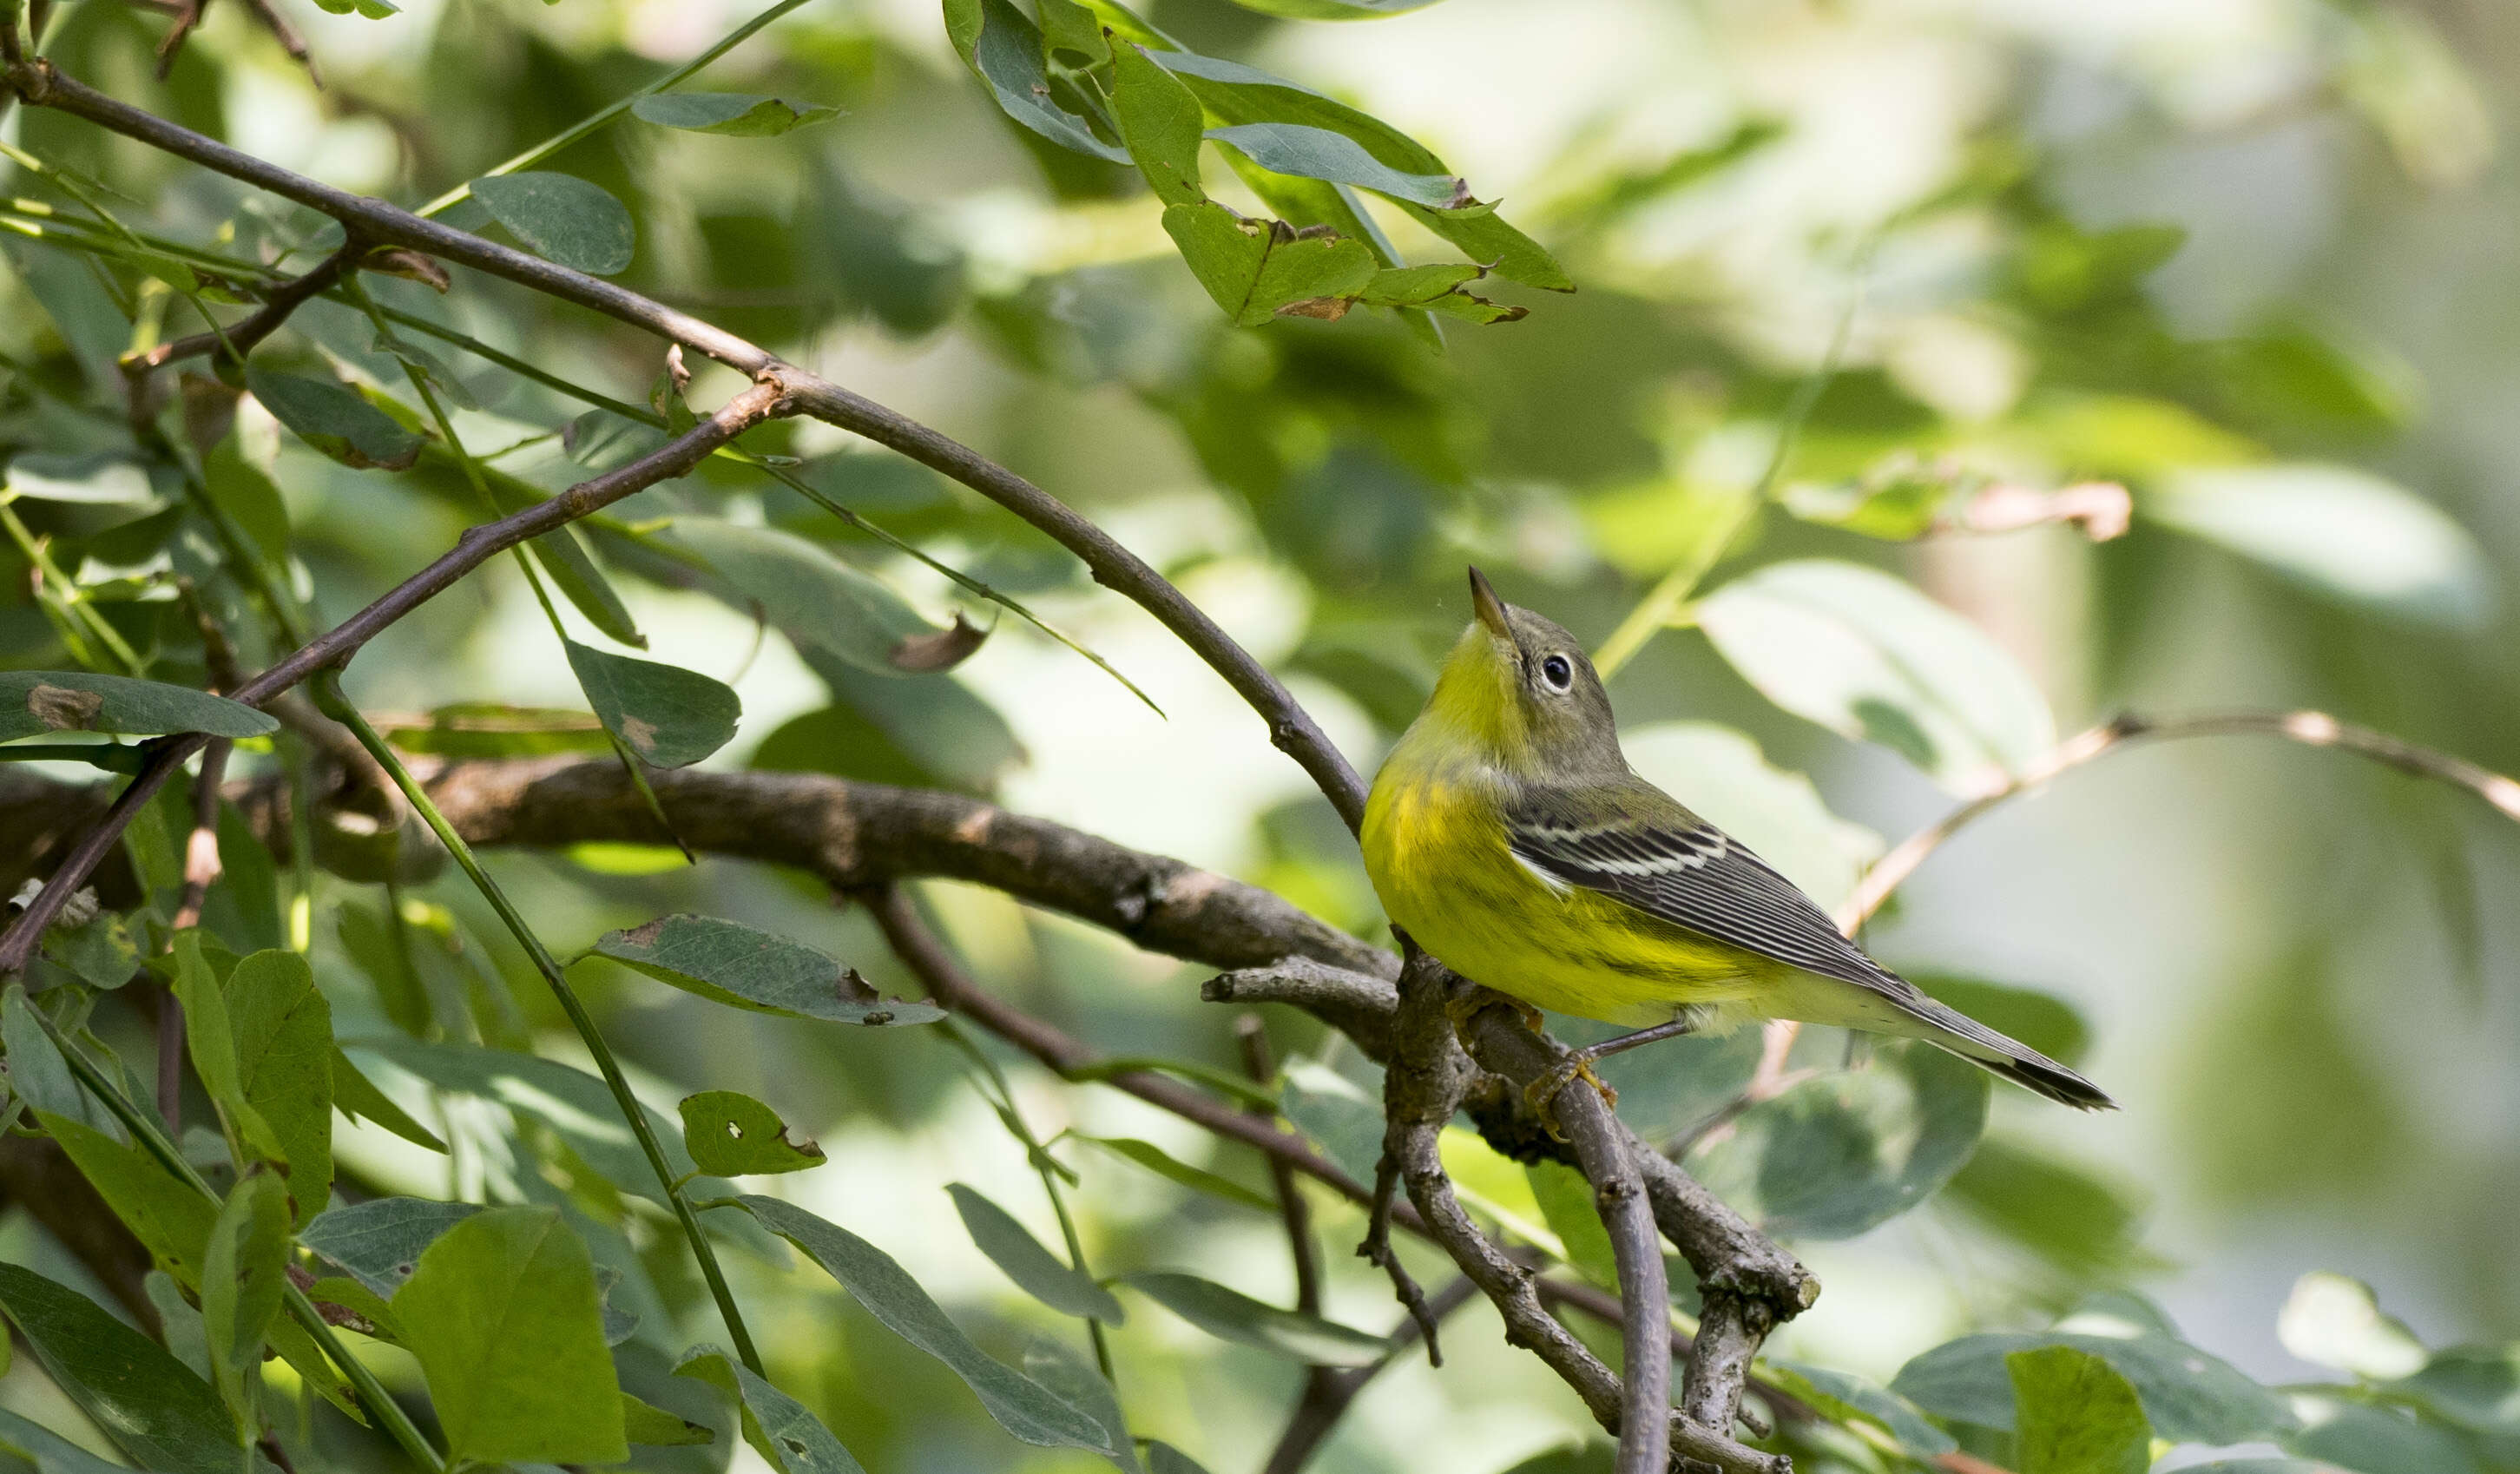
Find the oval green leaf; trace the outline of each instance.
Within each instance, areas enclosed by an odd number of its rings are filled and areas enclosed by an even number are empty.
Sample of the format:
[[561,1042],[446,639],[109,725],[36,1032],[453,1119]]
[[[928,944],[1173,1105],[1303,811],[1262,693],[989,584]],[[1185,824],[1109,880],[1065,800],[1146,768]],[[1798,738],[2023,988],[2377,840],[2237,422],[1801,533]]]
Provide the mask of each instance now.
[[734,737],[742,712],[741,700],[731,689],[711,678],[671,665],[609,653],[568,640],[565,644],[567,659],[598,718],[637,756],[654,768],[679,768],[701,760]]
[[2065,1345],[2012,1352],[2004,1359],[2016,1401],[2017,1459],[2022,1474],[2143,1474],[2150,1464],[2152,1432],[2134,1387],[2102,1359]]
[[241,1462],[234,1428],[215,1391],[173,1355],[82,1295],[19,1265],[0,1263],[0,1306],[53,1379],[138,1467],[173,1474],[234,1474]]
[[2328,465],[2286,464],[2188,469],[2164,478],[2138,502],[2139,515],[2226,548],[2323,596],[2420,624],[2465,630],[2481,627],[2496,607],[2493,567],[2471,534],[2440,509],[2403,487],[2362,470]]
[[2156,1434],[2170,1441],[2233,1445],[2289,1433],[2298,1421],[2276,1395],[2212,1355],[2171,1336],[2149,1332],[2126,1336],[2052,1331],[2041,1333],[1993,1333],[1967,1336],[1920,1354],[1903,1366],[1890,1389],[1938,1417],[2008,1431],[2015,1427],[2016,1399],[2004,1358],[2013,1352],[2047,1346],[2067,1346],[2101,1359],[2132,1384]]
[[0,742],[54,732],[73,731],[131,736],[153,736],[196,732],[235,738],[261,737],[278,730],[278,721],[265,713],[234,700],[171,684],[77,671],[20,670],[0,673]]
[[674,93],[648,95],[632,104],[632,113],[644,121],[680,130],[730,136],[753,137],[774,136],[840,115],[836,107],[794,104],[782,98],[729,93]]
[[256,367],[248,372],[248,384],[255,399],[279,421],[312,448],[340,463],[357,469],[407,469],[419,460],[428,437],[395,421],[356,390],[335,380],[270,372]]
[[1392,1350],[1384,1338],[1313,1316],[1271,1306],[1198,1276],[1167,1272],[1147,1272],[1120,1276],[1122,1281],[1194,1325],[1219,1338],[1268,1351],[1307,1363],[1336,1366],[1361,1366],[1379,1360]]
[[1850,737],[1870,740],[1898,751],[1955,792],[1977,793],[2026,770],[2055,744],[2054,720],[2040,690],[2002,648],[1971,624],[1892,575],[1862,565],[1825,558],[1777,563],[1732,581],[1696,605],[1696,620],[1727,661],[1777,705]]
[[745,1439],[781,1474],[865,1474],[865,1470],[844,1446],[807,1408],[715,1346],[704,1344],[695,1347],[675,1368],[675,1374],[709,1383],[739,1400]]
[[1020,1288],[1044,1304],[1066,1315],[1117,1324],[1125,1320],[1125,1311],[1106,1288],[1054,1255],[1017,1221],[979,1191],[957,1182],[946,1188],[975,1245]]
[[498,222],[529,249],[558,264],[598,276],[609,276],[626,268],[634,257],[634,228],[628,209],[605,189],[573,176],[543,170],[478,177],[470,184],[471,192]]
[[797,1017],[873,1026],[927,1023],[943,1017],[943,1010],[931,1005],[879,998],[856,973],[812,948],[734,922],[689,915],[674,915],[602,936],[591,950],[665,983],[732,1006]]
[[722,1176],[788,1173],[821,1165],[827,1158],[817,1142],[790,1140],[785,1121],[765,1103],[737,1092],[713,1091],[694,1094],[679,1101],[686,1146],[700,1171]]

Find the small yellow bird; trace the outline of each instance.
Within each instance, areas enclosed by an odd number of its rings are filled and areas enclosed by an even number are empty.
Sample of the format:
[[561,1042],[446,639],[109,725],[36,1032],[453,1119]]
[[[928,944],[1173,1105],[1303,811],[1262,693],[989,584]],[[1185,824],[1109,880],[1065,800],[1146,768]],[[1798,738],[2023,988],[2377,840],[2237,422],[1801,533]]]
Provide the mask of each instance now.
[[1571,635],[1545,617],[1503,603],[1475,567],[1468,574],[1476,615],[1449,656],[1430,700],[1383,764],[1369,798],[1362,834],[1364,862],[1390,919],[1458,973],[1527,1005],[1639,1028],[1579,1052],[1544,1084],[1554,1087],[1605,1054],[1688,1031],[1723,1032],[1754,1018],[1791,1019],[1924,1040],[2046,1096],[2084,1109],[2114,1108],[2110,1097],[2072,1070],[1945,1005],[1872,960],[1780,872],[1629,769],[1600,679]]

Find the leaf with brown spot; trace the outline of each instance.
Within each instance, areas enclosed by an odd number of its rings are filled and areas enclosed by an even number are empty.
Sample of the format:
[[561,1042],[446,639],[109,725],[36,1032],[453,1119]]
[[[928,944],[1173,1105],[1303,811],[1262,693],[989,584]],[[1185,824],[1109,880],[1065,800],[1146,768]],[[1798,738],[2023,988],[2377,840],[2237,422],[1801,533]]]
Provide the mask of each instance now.
[[393,247],[372,253],[360,263],[361,269],[425,284],[441,295],[451,290],[451,277],[442,264],[427,254],[403,247]]
[[97,692],[37,684],[28,691],[25,702],[27,711],[47,728],[56,731],[85,731],[104,705],[104,696]]

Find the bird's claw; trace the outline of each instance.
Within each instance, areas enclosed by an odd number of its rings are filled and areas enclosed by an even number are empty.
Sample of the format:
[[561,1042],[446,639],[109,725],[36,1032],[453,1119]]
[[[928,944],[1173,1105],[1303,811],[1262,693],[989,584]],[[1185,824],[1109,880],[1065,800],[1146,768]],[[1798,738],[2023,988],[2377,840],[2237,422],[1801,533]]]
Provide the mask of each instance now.
[[1554,1140],[1563,1141],[1568,1139],[1556,1120],[1555,1099],[1564,1090],[1580,1079],[1597,1091],[1607,1107],[1615,1109],[1618,1097],[1617,1091],[1594,1073],[1592,1056],[1577,1050],[1558,1061],[1526,1088],[1524,1097]]

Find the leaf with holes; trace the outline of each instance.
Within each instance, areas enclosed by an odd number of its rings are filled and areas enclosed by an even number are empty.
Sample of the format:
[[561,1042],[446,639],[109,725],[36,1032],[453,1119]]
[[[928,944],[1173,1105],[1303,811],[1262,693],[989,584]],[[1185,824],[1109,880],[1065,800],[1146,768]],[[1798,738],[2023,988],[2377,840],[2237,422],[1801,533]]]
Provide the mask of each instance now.
[[716,1347],[704,1344],[695,1347],[675,1368],[675,1374],[705,1382],[738,1399],[745,1440],[781,1474],[865,1474],[864,1468],[809,1409]]
[[974,1244],[1019,1287],[1044,1304],[1066,1315],[1117,1324],[1125,1321],[1125,1311],[1106,1288],[1053,1254],[1016,1220],[977,1190],[959,1183],[946,1186]]
[[788,1173],[821,1165],[827,1159],[819,1145],[810,1139],[799,1142],[788,1139],[785,1121],[767,1105],[739,1092],[711,1091],[685,1096],[679,1103],[686,1145],[699,1170],[722,1176]]
[[60,732],[83,732],[142,736],[196,732],[217,737],[246,737],[265,736],[277,730],[277,720],[243,703],[175,685],[86,672],[21,670],[0,673],[0,741]]
[[307,1248],[345,1271],[368,1290],[389,1299],[416,1271],[422,1253],[446,1230],[481,1210],[479,1205],[408,1197],[382,1197],[320,1213],[300,1230],[299,1241]]
[[471,183],[471,192],[496,221],[532,251],[560,265],[598,276],[609,276],[627,268],[633,257],[635,235],[631,216],[621,202],[601,187],[573,176],[542,170],[480,177]]
[[789,1016],[873,1026],[927,1023],[945,1016],[935,1005],[880,998],[853,972],[813,948],[727,920],[677,914],[602,936],[591,950],[670,985],[733,1006]]
[[484,1208],[449,1228],[422,1253],[416,1273],[392,1295],[391,1308],[409,1347],[421,1363],[452,1458],[487,1461],[617,1463],[629,1456],[619,1392],[604,1332],[594,1269],[588,1250],[552,1207]]
[[741,700],[731,689],[713,679],[676,666],[613,654],[570,641],[564,643],[567,659],[597,716],[631,751],[651,766],[667,769],[688,766],[713,753],[734,737],[742,712]]
[[1250,220],[1212,201],[1166,207],[1163,227],[1211,297],[1241,327],[1263,326],[1282,314],[1336,317],[1370,283],[1380,265],[1364,241],[1327,233],[1305,235],[1280,221]]
[[1336,1366],[1361,1366],[1379,1360],[1391,1350],[1390,1343],[1382,1337],[1333,1322],[1319,1317],[1271,1306],[1217,1283],[1192,1275],[1164,1271],[1123,1274],[1121,1280],[1194,1325],[1219,1338],[1272,1352],[1306,1363]]
[[637,100],[630,111],[645,122],[680,130],[727,136],[753,137],[775,136],[841,115],[837,107],[796,104],[778,97],[726,93],[676,92],[650,95]]
[[338,381],[253,369],[249,371],[248,381],[253,397],[281,423],[310,446],[333,460],[354,468],[404,470],[418,462],[428,438],[398,423],[356,390]]
[[857,1302],[896,1334],[955,1371],[1005,1430],[1023,1442],[1042,1447],[1074,1447],[1108,1455],[1117,1452],[1097,1418],[979,1350],[894,1259],[866,1240],[790,1203],[748,1194],[739,1200],[765,1227],[790,1240],[842,1284]]

